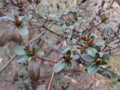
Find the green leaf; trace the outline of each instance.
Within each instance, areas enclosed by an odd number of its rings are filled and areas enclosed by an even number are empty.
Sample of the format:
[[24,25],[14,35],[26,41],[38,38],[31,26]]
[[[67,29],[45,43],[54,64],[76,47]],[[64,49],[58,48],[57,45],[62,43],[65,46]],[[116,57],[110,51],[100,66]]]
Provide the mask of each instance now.
[[66,54],[70,56],[71,56],[71,50],[68,50]]
[[45,55],[43,51],[38,51],[37,54],[37,56],[44,56]]
[[70,62],[66,62],[67,67],[71,68],[72,67],[72,63]]
[[22,55],[26,53],[23,46],[16,46],[13,50],[15,53],[16,54],[18,55]]
[[96,52],[95,59],[100,58],[100,56],[98,52],[97,54]]
[[107,61],[103,61],[102,64],[103,65],[107,65],[108,64]]
[[74,60],[76,60],[80,58],[79,55],[73,55],[72,58]]
[[103,40],[97,40],[95,43],[96,46],[101,46],[105,45],[105,41]]
[[24,54],[25,55],[21,55],[16,58],[16,62],[20,63],[26,61],[28,58],[28,56]]
[[90,47],[86,49],[87,54],[88,54],[94,57],[97,52],[98,51],[94,48]]
[[91,74],[91,75],[96,73],[98,69],[98,66],[96,65],[92,65],[88,67],[88,73]]
[[87,54],[82,54],[82,56],[81,57],[86,61],[90,62],[94,60],[95,59],[91,56]]
[[102,57],[105,53],[106,52],[99,52],[100,57]]
[[71,46],[67,45],[65,46],[63,46],[62,49],[62,54],[66,54],[68,50],[71,50]]
[[57,73],[61,71],[65,66],[65,62],[66,61],[62,60],[60,61],[56,64],[54,65],[53,70],[56,74]]
[[23,36],[25,36],[29,34],[29,32],[27,28],[23,26],[19,26],[18,29],[19,34]]
[[20,21],[23,21],[25,17],[24,16],[20,16],[18,17]]
[[109,58],[108,54],[103,54],[102,57],[103,60],[108,60]]

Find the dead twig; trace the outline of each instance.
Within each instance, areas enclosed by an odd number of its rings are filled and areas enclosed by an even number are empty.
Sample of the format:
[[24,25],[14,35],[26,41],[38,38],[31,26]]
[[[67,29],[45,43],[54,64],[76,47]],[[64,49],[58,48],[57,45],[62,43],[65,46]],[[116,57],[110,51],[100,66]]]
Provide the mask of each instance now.
[[11,65],[11,63],[17,56],[18,55],[14,55],[9,61],[9,62],[0,69],[0,73],[1,73],[7,68],[10,63]]
[[51,87],[52,83],[55,73],[53,72],[50,79],[47,89],[47,90],[51,90]]
[[57,61],[55,60],[48,60],[39,56],[37,58],[42,60],[50,62],[57,63]]

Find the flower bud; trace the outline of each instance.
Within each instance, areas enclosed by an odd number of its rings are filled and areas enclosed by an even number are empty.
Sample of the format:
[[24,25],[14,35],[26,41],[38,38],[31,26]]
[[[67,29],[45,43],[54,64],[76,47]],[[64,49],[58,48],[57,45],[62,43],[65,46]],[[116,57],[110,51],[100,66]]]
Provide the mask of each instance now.
[[21,26],[21,22],[17,16],[15,16],[14,19],[13,23],[14,21],[14,23],[17,27]]
[[101,58],[97,58],[99,59],[96,59],[96,63],[97,65],[101,65],[103,60]]
[[76,15],[74,15],[74,19],[77,20],[78,20],[78,16]]
[[83,40],[88,41],[89,39],[87,35],[83,35],[82,38]]
[[66,60],[64,61],[68,61],[68,62],[72,59],[70,55],[65,55],[63,58]]
[[101,22],[105,22],[107,19],[107,17],[105,15],[101,17]]
[[38,4],[42,1],[40,0],[35,0],[35,3]]
[[93,45],[93,39],[89,39],[88,42],[89,47],[90,46]]
[[60,6],[57,2],[56,5],[57,9],[60,9]]
[[35,50],[31,49],[28,49],[27,52],[29,56],[34,56],[35,54]]

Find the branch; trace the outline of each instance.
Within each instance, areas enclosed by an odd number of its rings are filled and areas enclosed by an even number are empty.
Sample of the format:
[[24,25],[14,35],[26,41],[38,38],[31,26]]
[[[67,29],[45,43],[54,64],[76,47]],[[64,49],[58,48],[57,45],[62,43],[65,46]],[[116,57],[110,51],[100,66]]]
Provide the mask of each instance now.
[[25,47],[32,43],[34,41],[41,37],[45,32],[45,31],[39,34],[34,38],[27,43],[26,42]]
[[47,90],[51,90],[51,87],[52,83],[55,73],[53,72],[50,79]]
[[[53,72],[50,79],[47,90],[51,90],[51,87],[52,83],[55,73]],[[56,63],[57,63],[57,60],[48,60],[43,58],[39,56],[35,58],[37,58],[45,61]]]
[[[9,62],[0,69],[0,73],[2,73],[12,62],[17,56],[18,55],[14,55],[9,61]],[[34,41],[41,37],[45,32],[40,33],[38,36],[37,36],[24,45],[24,47],[28,46],[30,44]]]
[[57,63],[57,61],[55,60],[48,60],[39,56],[37,57],[35,57],[41,60],[47,61],[50,62]]
[[98,26],[102,24],[102,22],[101,22],[96,25],[90,28],[87,28],[86,26],[86,29],[82,32],[84,33],[89,32],[93,29],[98,27]]
[[44,28],[48,31],[60,37],[64,37],[63,36],[51,30],[44,26],[41,26]]
[[17,56],[18,55],[14,55],[6,65],[5,65],[0,69],[0,73],[1,73],[6,69],[9,64],[11,64],[11,63]]

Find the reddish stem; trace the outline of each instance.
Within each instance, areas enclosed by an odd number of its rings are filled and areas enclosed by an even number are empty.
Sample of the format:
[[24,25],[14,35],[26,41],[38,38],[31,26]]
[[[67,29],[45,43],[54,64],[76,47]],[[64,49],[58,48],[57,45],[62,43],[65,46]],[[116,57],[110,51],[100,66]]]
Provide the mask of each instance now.
[[53,72],[50,79],[47,89],[47,90],[51,90],[51,87],[52,83],[55,73]]
[[57,60],[48,60],[39,56],[37,58],[42,60],[50,62],[57,63]]

